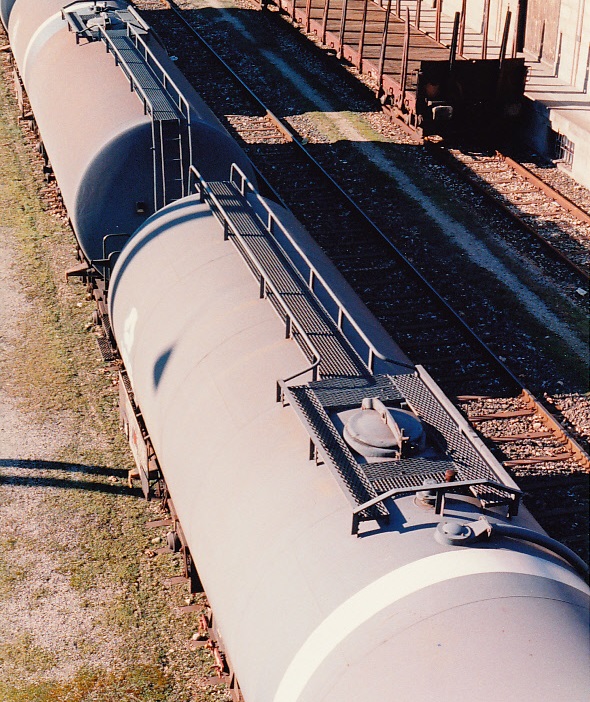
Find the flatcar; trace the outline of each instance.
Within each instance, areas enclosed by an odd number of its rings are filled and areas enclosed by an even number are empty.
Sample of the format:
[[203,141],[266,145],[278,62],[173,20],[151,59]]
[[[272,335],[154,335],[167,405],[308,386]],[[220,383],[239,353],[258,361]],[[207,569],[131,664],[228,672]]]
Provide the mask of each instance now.
[[274,4],[309,33],[315,34],[321,44],[371,78],[385,110],[408,127],[409,131],[420,137],[469,135],[481,138],[505,133],[514,127],[521,112],[527,71],[523,58],[507,56],[507,47],[510,11],[506,16],[502,43],[496,55],[489,52],[477,59],[463,55],[465,24],[457,12],[450,46],[443,44],[440,33],[442,2],[438,2],[434,34],[426,33],[420,22],[420,0],[410,17],[409,10],[403,11],[399,2],[363,0],[269,0],[262,3],[263,7]]
[[[116,207],[128,197],[134,206],[143,180],[121,179],[116,199],[105,198],[98,178],[95,227],[83,228],[72,218],[88,270],[104,271],[109,318],[126,371],[121,376],[122,413],[146,494],[155,478],[162,477],[175,520],[171,544],[181,543],[191,578],[204,586],[214,614],[214,630],[231,667],[233,699],[249,702],[349,702],[392,700],[586,699],[589,595],[586,565],[568,549],[547,536],[520,503],[522,493],[422,367],[415,367],[385,332],[292,214],[260,194],[249,163],[216,122],[206,119],[206,130],[219,141],[195,151],[184,175],[189,193],[161,207],[157,200],[116,254],[96,262],[114,221],[127,222]],[[130,75],[105,52],[107,25],[129,37],[139,25],[135,12],[118,2],[78,4],[62,8],[58,1],[15,0],[7,25],[18,69],[31,98],[39,129],[70,213],[94,203],[83,186],[87,172],[71,154],[72,142],[61,137],[64,102],[45,99],[73,77],[68,127],[90,165],[105,158],[124,173],[111,142],[142,121],[117,86],[138,83],[138,67],[171,76],[174,64],[162,54],[155,69],[136,45]],[[153,142],[140,138],[141,163],[154,175]],[[106,132],[98,125],[104,108],[102,101],[116,94]],[[96,81],[82,80],[78,65],[89,71],[97,60]],[[51,57],[64,71],[36,66]],[[85,133],[94,146],[84,152]],[[144,110],[143,96],[131,95]]]

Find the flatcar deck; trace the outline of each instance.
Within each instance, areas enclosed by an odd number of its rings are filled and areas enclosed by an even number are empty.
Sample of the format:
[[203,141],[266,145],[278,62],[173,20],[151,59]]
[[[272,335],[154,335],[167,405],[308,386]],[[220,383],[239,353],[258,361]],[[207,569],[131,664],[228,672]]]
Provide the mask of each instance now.
[[501,47],[488,46],[487,36],[479,56],[473,57],[477,42],[473,31],[467,29],[464,16],[456,12],[453,19],[443,18],[441,5],[434,11],[425,8],[423,21],[421,15],[421,2],[384,1],[380,4],[371,0],[263,0],[263,7],[271,2],[309,33],[316,34],[323,46],[336,52],[337,56],[353,64],[373,81],[376,93],[386,109],[422,136],[444,135],[470,130],[488,132],[490,125],[502,130],[519,113],[524,91],[526,71],[523,58],[512,58],[507,55],[508,33],[511,14],[507,11]]
[[[386,29],[387,9],[371,1],[359,0],[331,0],[327,3],[323,0],[310,0],[304,5],[301,0],[276,0],[280,7],[302,25],[322,39],[322,43],[334,49],[344,58],[359,67],[361,71],[379,79],[381,71],[385,91],[398,87],[402,69],[403,49],[406,31],[406,22],[391,12]],[[412,87],[411,78],[420,67],[422,61],[449,61],[450,49],[410,24],[410,49],[407,71],[409,81],[408,88]],[[383,45],[385,31],[387,31],[387,41],[385,51]],[[382,59],[383,65],[382,71],[379,64]]]

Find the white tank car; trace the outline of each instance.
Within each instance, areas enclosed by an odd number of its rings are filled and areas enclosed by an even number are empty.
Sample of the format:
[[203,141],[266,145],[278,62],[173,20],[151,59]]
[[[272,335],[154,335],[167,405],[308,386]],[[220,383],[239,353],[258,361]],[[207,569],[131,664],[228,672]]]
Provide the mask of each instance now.
[[[339,308],[325,291],[331,288],[351,315],[342,322],[359,355],[333,329],[313,334],[309,321],[318,306],[295,275],[275,271],[263,286],[251,271],[206,204],[192,196],[162,210],[143,225],[120,255],[111,280],[110,305],[113,329],[177,513],[246,702],[335,702],[496,700],[586,701],[588,690],[588,587],[549,539],[543,547],[529,542],[542,532],[525,509],[507,519],[507,509],[519,495],[515,485],[493,459],[422,369],[414,369],[290,214],[270,205],[296,242],[284,246],[292,252],[299,246],[315,266],[313,278],[326,281],[317,289],[335,319]],[[244,246],[274,246],[243,202],[239,213]],[[309,344],[324,343],[317,382],[309,371],[283,384],[283,402],[276,402],[276,382],[308,369],[315,356],[301,340],[305,331]],[[351,319],[355,319],[371,344],[393,361],[380,363],[377,376],[366,369],[363,340]],[[448,493],[441,505],[443,474],[468,483],[463,494]],[[290,325],[275,310],[278,296],[296,312]],[[341,349],[339,358],[326,356],[331,342]],[[310,439],[322,460],[309,460]],[[393,496],[380,502],[371,497],[386,491]],[[299,252],[295,265],[309,277]],[[352,518],[361,505],[361,522]]]
[[[13,54],[25,87],[45,149],[59,185],[73,228],[82,250],[89,261],[101,260],[112,251],[121,249],[124,235],[131,235],[156,209],[188,192],[186,185],[183,193],[178,159],[183,158],[183,172],[187,173],[190,160],[213,180],[225,174],[229,162],[236,161],[254,178],[247,158],[167,56],[165,51],[136,14],[122,1],[68,3],[60,0],[0,0]],[[133,78],[134,92],[130,88],[130,80],[121,66],[123,60],[138,64],[127,37],[128,29],[142,51],[150,51],[149,62],[158,76],[165,72],[170,92],[160,89],[145,67]],[[115,66],[114,45],[119,47],[120,66]],[[142,87],[151,106],[145,111]],[[161,143],[168,154],[160,158]],[[191,139],[186,125],[190,121]]]

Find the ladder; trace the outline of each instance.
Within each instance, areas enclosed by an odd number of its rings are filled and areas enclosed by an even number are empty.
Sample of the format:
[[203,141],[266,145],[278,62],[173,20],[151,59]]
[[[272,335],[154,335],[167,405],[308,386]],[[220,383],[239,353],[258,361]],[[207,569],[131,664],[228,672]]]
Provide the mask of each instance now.
[[168,72],[148,45],[149,27],[131,6],[124,9],[115,9],[97,1],[89,9],[88,4],[76,1],[62,9],[62,16],[76,36],[76,42],[83,38],[89,41],[104,41],[107,50],[128,79],[131,87],[143,104],[145,114],[151,117],[153,168],[153,194],[155,211],[180,198],[189,194],[190,180],[190,167],[192,163],[191,117],[189,103]]

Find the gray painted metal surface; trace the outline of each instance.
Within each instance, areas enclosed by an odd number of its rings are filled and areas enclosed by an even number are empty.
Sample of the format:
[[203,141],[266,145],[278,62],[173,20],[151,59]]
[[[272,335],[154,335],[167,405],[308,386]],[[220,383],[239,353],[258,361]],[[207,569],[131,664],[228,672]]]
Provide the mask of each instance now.
[[[535,546],[503,538],[467,549],[440,544],[433,537],[440,518],[409,495],[389,504],[390,526],[364,521],[359,538],[350,536],[351,506],[327,467],[308,460],[308,436],[292,410],[275,402],[275,383],[309,364],[270,304],[259,298],[259,286],[209,210],[194,197],[165,208],[142,227],[122,253],[113,274],[110,306],[114,331],[186,537],[216,617],[216,621],[247,702],[372,702],[379,700],[584,700],[588,691],[587,650],[588,588],[561,559]],[[476,497],[448,497],[444,519],[477,520],[482,508]],[[321,268],[349,306],[362,313],[362,304],[326,261]],[[527,528],[539,528],[524,509],[513,522]],[[505,510],[486,509],[489,520],[503,523]]]
[[[129,82],[101,41],[91,42],[81,39],[78,45],[61,14],[63,0],[16,0],[10,16],[9,35],[15,59],[25,85],[35,117],[80,245],[89,261],[103,258],[103,237],[112,234],[132,234],[154,209],[154,195],[151,121],[136,94],[131,92]],[[252,170],[246,157],[168,58],[159,43],[150,40],[150,47],[167,68],[187,98],[191,108],[194,161],[209,178],[227,177],[230,162],[237,160],[253,179]],[[123,241],[119,238],[110,241],[106,251],[120,249]],[[125,2],[108,2],[109,7],[125,7]]]
[[0,0],[0,18],[5,28],[7,28],[11,11],[14,4],[16,0]]

